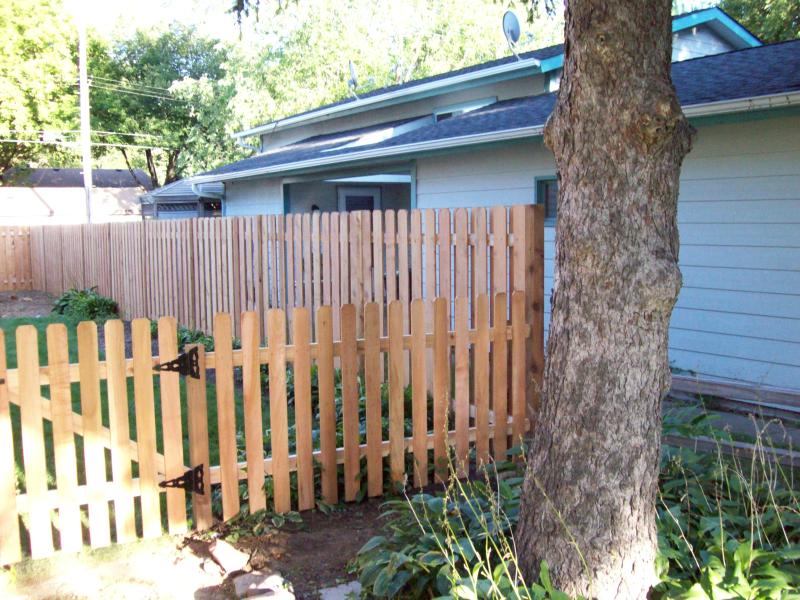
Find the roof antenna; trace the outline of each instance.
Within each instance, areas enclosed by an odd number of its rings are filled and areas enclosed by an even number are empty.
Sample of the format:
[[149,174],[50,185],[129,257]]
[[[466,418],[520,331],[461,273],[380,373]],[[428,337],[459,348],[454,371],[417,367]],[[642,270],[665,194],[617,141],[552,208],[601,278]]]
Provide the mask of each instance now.
[[353,96],[357,99],[359,99],[359,95],[355,92],[358,86],[358,82],[355,65],[351,59],[349,62],[349,69],[350,77],[347,83],[350,90]]
[[517,17],[513,11],[509,10],[503,14],[502,25],[503,31],[511,51],[518,60],[522,60],[521,59],[516,50],[516,45],[519,40],[521,33],[520,23]]

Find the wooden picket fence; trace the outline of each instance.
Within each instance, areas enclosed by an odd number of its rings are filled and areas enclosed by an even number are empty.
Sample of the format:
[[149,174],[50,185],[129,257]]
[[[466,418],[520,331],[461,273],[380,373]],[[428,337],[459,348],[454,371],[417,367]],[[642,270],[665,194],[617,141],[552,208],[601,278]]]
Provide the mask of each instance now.
[[[14,563],[24,556],[45,557],[57,550],[77,551],[86,543],[93,547],[187,531],[190,523],[199,530],[240,514],[245,486],[249,512],[267,509],[280,513],[313,508],[318,497],[328,503],[355,501],[363,487],[369,497],[381,496],[388,485],[423,485],[443,476],[451,445],[459,475],[494,458],[504,459],[510,444],[516,444],[528,428],[526,347],[542,324],[526,320],[526,295],[520,291],[510,295],[457,297],[452,316],[449,298],[410,301],[410,330],[404,330],[403,302],[366,303],[362,311],[352,304],[315,310],[297,307],[290,326],[284,309],[269,309],[263,330],[259,311],[246,311],[240,317],[241,349],[234,349],[234,323],[229,313],[216,314],[213,321],[214,352],[192,345],[179,356],[175,317],[159,318],[156,341],[147,318],[132,321],[127,345],[124,323],[115,319],[104,324],[101,345],[95,323],[80,323],[72,349],[65,325],[51,324],[46,331],[46,361],[40,361],[38,333],[32,326],[21,326],[15,331],[16,366],[7,369],[5,335],[0,331],[0,564]],[[196,467],[202,475],[204,493],[188,493],[179,487],[158,487]],[[197,378],[155,368],[196,352]],[[410,360],[411,414],[406,414],[403,363]],[[221,486],[221,505],[212,511],[211,486]],[[434,316],[429,327],[424,316],[429,309]],[[341,335],[333,332],[337,312]],[[77,362],[70,362],[70,351],[77,349]],[[383,429],[382,418],[388,417],[388,432]]]
[[30,252],[30,228],[23,226],[12,226],[8,227],[0,227],[0,291],[7,291],[28,290],[32,289],[33,283]]
[[[475,298],[480,294],[523,291],[529,296],[529,309],[542,311],[543,277],[543,214],[540,206],[520,205],[509,207],[334,212],[59,226],[30,227],[30,265],[33,289],[59,294],[68,288],[96,288],[119,303],[124,318],[175,316],[182,325],[210,332],[215,313],[286,308],[290,324],[295,306],[314,310],[323,305],[338,307],[350,303],[360,308],[367,302],[402,301],[405,332],[409,332],[411,299],[450,298],[452,312],[455,296]],[[338,310],[334,315],[334,332],[339,333]]]

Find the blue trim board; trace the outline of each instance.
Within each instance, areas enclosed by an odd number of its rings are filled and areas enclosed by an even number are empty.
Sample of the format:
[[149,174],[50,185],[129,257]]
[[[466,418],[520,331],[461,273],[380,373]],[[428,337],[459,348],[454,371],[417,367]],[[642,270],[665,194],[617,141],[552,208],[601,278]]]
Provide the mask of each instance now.
[[672,25],[672,31],[675,32],[713,21],[718,21],[725,26],[746,43],[750,47],[762,46],[762,42],[745,28],[729,16],[719,8],[714,7],[706,10],[694,12],[674,19]]

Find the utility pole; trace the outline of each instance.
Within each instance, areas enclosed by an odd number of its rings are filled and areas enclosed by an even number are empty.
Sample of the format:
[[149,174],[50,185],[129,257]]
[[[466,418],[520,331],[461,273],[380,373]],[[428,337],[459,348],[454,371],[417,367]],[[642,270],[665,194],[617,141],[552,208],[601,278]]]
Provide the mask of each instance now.
[[80,128],[83,174],[86,208],[86,223],[92,223],[92,209],[91,205],[92,183],[91,142],[90,109],[89,89],[87,71],[87,41],[85,15],[85,6],[79,6],[77,15],[79,34],[79,85],[80,107]]

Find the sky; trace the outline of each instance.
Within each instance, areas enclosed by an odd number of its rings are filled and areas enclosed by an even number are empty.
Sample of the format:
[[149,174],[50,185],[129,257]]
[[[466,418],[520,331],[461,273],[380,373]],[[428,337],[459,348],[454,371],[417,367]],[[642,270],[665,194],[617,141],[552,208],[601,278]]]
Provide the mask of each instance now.
[[226,12],[227,0],[69,0],[68,4],[75,17],[81,10],[85,11],[88,26],[97,32],[106,34],[130,32],[137,29],[160,28],[172,22],[178,22],[196,26],[199,32],[206,36],[226,40],[239,39],[239,28],[234,15]]

